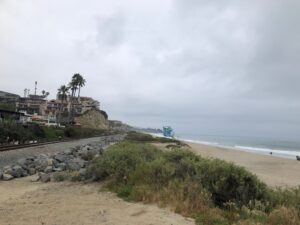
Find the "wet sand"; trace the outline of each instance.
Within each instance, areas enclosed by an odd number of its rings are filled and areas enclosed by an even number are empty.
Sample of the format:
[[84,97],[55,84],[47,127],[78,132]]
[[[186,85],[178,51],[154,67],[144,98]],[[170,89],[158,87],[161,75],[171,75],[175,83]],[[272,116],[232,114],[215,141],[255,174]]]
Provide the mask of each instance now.
[[204,157],[208,157],[217,158],[232,162],[236,164],[244,167],[250,171],[256,174],[259,178],[270,186],[274,187],[278,186],[283,187],[287,186],[290,187],[294,187],[300,185],[300,161],[276,157],[271,155],[262,155],[253,153],[245,152],[238,150],[229,149],[201,144],[197,144],[189,142],[187,142],[193,152],[200,155]]

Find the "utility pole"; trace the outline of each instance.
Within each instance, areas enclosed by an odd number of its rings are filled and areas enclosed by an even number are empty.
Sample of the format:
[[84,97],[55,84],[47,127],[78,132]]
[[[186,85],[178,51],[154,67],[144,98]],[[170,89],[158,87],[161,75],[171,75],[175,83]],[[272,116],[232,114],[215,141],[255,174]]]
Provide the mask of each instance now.
[[26,98],[27,94],[27,90],[29,89],[25,88],[24,91],[24,98]]

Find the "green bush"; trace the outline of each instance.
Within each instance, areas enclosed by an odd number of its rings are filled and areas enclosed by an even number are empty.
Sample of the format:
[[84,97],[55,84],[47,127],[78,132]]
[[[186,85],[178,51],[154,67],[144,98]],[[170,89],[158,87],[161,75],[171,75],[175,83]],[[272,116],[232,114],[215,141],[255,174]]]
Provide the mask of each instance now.
[[[168,206],[180,214],[196,218],[197,224],[228,225],[233,223],[240,224],[268,224],[273,225],[276,218],[276,211],[274,209],[281,206],[288,207],[285,209],[281,209],[279,218],[283,221],[287,221],[287,215],[293,215],[293,221],[297,221],[299,210],[299,189],[287,190],[271,190],[254,175],[246,170],[242,167],[220,160],[212,159],[204,159],[185,149],[180,149],[176,148],[168,151],[164,151],[160,150],[153,145],[128,141],[124,141],[110,147],[102,156],[94,159],[88,169],[87,178],[92,178],[95,180],[103,180],[107,179],[109,181],[107,187],[111,190],[116,192],[118,196],[130,200],[157,203],[161,206]],[[271,217],[268,218],[269,213]]]
[[55,172],[53,175],[53,177],[54,181],[58,182],[69,181],[80,181],[84,180],[84,177],[77,171],[62,171],[60,172]]
[[146,142],[150,142],[154,141],[154,137],[152,135],[148,134],[140,133],[133,131],[130,132],[126,135],[125,140],[131,141]]
[[126,141],[113,146],[100,157],[93,161],[91,170],[93,177],[97,180],[102,180],[108,177],[113,178],[121,183],[124,179],[131,185],[139,184],[156,185],[159,187],[165,185],[172,180],[184,180],[188,178],[199,184],[211,193],[213,202],[218,206],[223,207],[224,203],[233,202],[239,207],[249,204],[250,200],[265,201],[267,198],[267,187],[252,174],[243,168],[221,160],[214,160],[204,159],[186,150],[176,149],[166,152],[159,150],[153,146],[146,144],[131,143]]
[[129,173],[136,169],[138,165],[145,163],[145,162],[154,160],[157,156],[159,152],[154,146],[148,145],[139,144],[135,144],[128,142],[121,142],[110,147],[110,150],[105,152],[102,157],[96,158],[93,162],[91,167],[89,170],[88,174],[96,180],[103,180],[109,176],[114,178],[119,181],[124,179]]
[[263,183],[259,181],[257,177],[243,168],[227,162],[222,160],[212,159],[214,160],[203,160],[198,164],[196,177],[203,185],[207,189],[212,193],[212,197],[215,204],[222,207],[224,203],[229,202],[234,202],[240,207],[244,205],[248,205],[251,200],[267,201],[267,186]]
[[153,137],[153,136],[149,134],[141,133],[135,131],[131,131],[129,132],[128,132],[125,138],[125,140],[136,142],[150,142],[167,143],[174,143],[181,146],[187,146],[187,145],[179,141],[179,140],[162,137]]
[[106,135],[113,134],[112,132],[108,130],[98,129],[86,128],[82,128],[68,127],[64,130],[64,134],[66,137],[75,138],[83,138],[97,136],[101,136]]
[[272,205],[272,207],[280,206],[291,207],[295,208],[297,210],[299,218],[300,216],[300,186],[297,187],[288,189],[278,188],[274,190],[270,190],[269,193],[270,202]]

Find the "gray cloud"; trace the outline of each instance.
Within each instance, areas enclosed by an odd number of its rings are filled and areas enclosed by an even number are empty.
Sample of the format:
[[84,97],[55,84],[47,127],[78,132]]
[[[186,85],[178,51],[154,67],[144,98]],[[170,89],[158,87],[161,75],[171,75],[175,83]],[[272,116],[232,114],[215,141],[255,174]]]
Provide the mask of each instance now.
[[48,89],[54,98],[57,87],[63,83],[67,83],[73,73],[79,72],[85,75],[87,84],[82,93],[99,99],[112,118],[118,118],[133,124],[143,126],[159,126],[168,123],[182,130],[186,127],[193,127],[203,133],[227,133],[264,134],[268,132],[278,134],[293,135],[300,132],[300,109],[299,74],[300,46],[299,42],[300,28],[297,24],[300,19],[300,4],[298,0],[260,1],[216,1],[192,0],[144,1],[132,0],[124,2],[116,1],[109,2],[90,0],[86,2],[76,1],[25,1],[21,2],[13,1],[1,1],[0,16],[0,29],[3,34],[0,38],[0,89],[21,94],[24,88],[32,87],[35,80],[39,81],[40,89]]

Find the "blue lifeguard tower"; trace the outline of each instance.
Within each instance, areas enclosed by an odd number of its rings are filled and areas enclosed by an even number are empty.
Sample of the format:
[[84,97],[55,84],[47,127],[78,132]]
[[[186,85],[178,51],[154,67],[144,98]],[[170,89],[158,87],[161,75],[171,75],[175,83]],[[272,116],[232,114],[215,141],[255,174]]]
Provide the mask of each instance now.
[[174,137],[174,133],[173,129],[169,126],[164,126],[163,129],[163,134],[165,137],[169,137],[173,138]]

